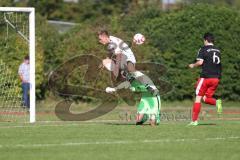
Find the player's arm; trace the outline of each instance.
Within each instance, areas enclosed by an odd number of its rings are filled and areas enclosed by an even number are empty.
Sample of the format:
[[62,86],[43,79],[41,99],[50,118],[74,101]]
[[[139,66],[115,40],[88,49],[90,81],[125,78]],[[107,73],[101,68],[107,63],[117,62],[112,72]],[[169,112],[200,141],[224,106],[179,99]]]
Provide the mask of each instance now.
[[19,76],[21,81],[24,82],[23,75],[21,73]]
[[197,67],[202,65],[204,61],[204,50],[201,48],[198,53],[197,55],[196,62],[195,63],[189,64],[189,68],[192,68]]
[[136,92],[146,92],[148,91],[146,87],[146,86],[140,84],[134,87],[132,87],[129,81],[125,81],[121,83],[116,87],[112,88],[113,87],[107,87],[106,90],[107,93],[112,93],[117,91],[118,90],[125,89],[129,88],[131,91]]
[[121,83],[116,87],[112,88],[113,87],[107,87],[106,90],[107,93],[112,93],[117,91],[118,90],[125,89],[129,88],[131,91],[136,92],[149,92],[149,90],[155,87],[156,88],[155,86],[151,86],[138,83],[140,84],[136,85],[133,87],[129,81],[125,81]]
[[203,64],[203,60],[197,60],[195,63],[189,64],[189,67],[192,68],[200,66]]
[[130,88],[131,85],[129,81],[125,81],[121,83],[116,87],[112,88],[113,87],[107,87],[105,91],[108,93],[112,93],[117,91],[117,90]]
[[146,85],[140,84],[134,87],[130,87],[131,90],[135,92],[147,92],[148,90]]

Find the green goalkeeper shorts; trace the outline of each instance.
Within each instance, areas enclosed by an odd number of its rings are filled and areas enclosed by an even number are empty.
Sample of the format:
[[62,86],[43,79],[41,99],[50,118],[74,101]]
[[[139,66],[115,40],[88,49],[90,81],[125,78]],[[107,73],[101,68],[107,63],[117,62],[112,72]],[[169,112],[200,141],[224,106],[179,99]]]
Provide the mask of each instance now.
[[142,97],[139,104],[138,104],[137,108],[137,112],[138,114],[142,114],[147,115],[148,119],[155,120],[159,123],[160,119],[160,115],[161,103],[160,96],[158,95],[156,96],[151,96],[153,97],[146,96],[148,97]]

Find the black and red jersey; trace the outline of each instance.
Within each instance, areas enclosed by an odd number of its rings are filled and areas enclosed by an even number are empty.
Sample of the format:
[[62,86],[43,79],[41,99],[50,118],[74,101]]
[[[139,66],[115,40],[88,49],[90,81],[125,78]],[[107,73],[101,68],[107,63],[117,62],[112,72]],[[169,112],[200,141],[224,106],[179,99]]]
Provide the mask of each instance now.
[[197,56],[197,60],[203,60],[202,69],[202,71],[200,77],[203,78],[221,78],[221,69],[222,71],[221,62],[221,54],[219,49],[212,45],[208,45],[201,48],[200,49]]

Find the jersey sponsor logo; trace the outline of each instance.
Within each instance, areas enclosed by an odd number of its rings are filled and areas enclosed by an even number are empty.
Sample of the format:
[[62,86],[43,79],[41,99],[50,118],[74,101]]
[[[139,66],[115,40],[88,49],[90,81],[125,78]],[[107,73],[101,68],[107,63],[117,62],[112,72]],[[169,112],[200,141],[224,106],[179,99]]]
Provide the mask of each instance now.
[[220,53],[220,50],[212,48],[208,49],[207,48],[207,52],[212,52],[212,51]]

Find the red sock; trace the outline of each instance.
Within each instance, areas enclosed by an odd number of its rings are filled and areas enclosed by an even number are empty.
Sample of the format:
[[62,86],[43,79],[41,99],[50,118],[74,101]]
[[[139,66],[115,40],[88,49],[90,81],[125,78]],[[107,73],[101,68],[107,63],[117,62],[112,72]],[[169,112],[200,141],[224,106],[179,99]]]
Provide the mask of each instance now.
[[198,118],[199,113],[201,108],[201,103],[197,103],[195,102],[193,106],[192,113],[192,121],[196,121]]
[[212,105],[216,105],[216,99],[212,98],[207,98],[203,101],[206,103]]

